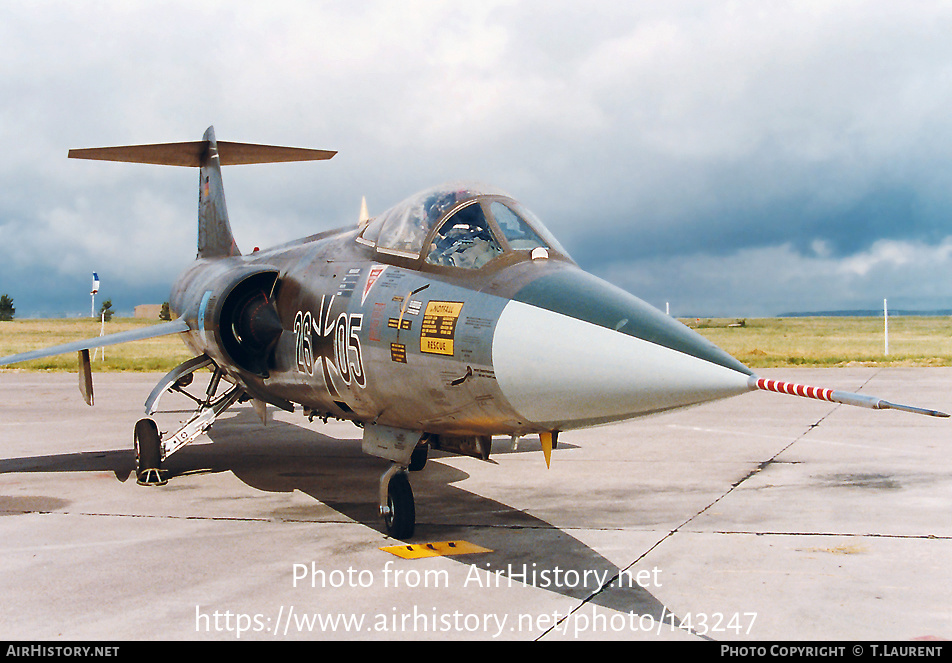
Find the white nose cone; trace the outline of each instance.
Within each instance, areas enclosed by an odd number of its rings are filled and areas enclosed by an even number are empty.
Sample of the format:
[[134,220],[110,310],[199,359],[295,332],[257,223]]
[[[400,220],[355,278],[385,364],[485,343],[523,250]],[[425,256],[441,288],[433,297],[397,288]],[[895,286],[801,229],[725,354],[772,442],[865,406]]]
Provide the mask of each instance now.
[[[562,430],[622,420],[651,413],[736,395],[749,391],[747,374],[701,358],[588,322],[513,300],[504,309],[497,323],[493,344],[493,364],[497,382],[510,403],[527,421],[545,428]],[[698,336],[698,348],[710,346]]]

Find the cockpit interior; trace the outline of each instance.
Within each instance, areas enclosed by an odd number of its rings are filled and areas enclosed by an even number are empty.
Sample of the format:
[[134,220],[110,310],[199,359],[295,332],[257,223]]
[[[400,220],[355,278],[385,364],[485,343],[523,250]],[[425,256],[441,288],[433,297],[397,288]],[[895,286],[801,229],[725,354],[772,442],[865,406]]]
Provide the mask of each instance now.
[[501,256],[526,260],[558,257],[571,260],[566,252],[535,216],[506,194],[479,186],[463,185],[446,185],[424,191],[391,208],[376,218],[370,220],[356,240],[362,244],[374,247],[382,259],[389,255],[440,268],[479,270]]

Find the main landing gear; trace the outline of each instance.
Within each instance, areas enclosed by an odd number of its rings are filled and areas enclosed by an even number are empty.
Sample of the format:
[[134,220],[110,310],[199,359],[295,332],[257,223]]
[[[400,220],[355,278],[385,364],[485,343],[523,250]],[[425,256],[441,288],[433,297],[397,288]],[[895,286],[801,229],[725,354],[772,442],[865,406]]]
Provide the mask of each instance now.
[[[168,482],[163,475],[162,464],[167,458],[209,429],[219,415],[236,402],[245,393],[239,385],[226,382],[227,387],[221,395],[217,393],[225,375],[208,357],[201,355],[185,362],[172,371],[159,382],[146,401],[146,412],[149,416],[156,411],[159,398],[168,391],[176,391],[193,400],[197,405],[195,412],[179,430],[167,437],[160,434],[154,421],[149,418],[141,419],[135,426],[134,438],[136,459],[136,476],[138,484],[150,486],[163,485]],[[212,377],[208,385],[204,398],[192,395],[184,390],[192,381],[192,373],[206,366],[214,366]]]

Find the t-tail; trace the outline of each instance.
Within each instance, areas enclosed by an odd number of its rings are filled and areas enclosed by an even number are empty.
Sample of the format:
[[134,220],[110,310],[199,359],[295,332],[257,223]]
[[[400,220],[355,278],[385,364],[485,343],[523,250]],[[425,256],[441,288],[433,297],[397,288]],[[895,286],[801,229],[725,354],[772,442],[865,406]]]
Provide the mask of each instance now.
[[220,141],[216,141],[214,127],[208,127],[201,141],[79,149],[70,150],[68,156],[72,158],[194,167],[200,168],[197,253],[199,259],[221,258],[241,255],[232,232],[227,212],[220,166],[331,159],[337,153],[333,151]]

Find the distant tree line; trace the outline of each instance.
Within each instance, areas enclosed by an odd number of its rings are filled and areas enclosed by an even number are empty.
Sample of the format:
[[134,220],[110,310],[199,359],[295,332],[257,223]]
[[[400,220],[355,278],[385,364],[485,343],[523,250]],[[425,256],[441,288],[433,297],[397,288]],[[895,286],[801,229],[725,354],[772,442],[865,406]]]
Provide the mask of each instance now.
[[15,308],[13,305],[13,299],[8,294],[0,295],[0,321],[10,321],[14,319],[15,313]]

